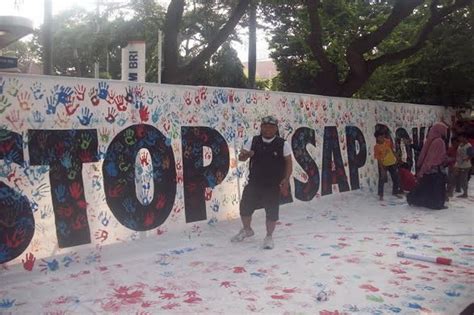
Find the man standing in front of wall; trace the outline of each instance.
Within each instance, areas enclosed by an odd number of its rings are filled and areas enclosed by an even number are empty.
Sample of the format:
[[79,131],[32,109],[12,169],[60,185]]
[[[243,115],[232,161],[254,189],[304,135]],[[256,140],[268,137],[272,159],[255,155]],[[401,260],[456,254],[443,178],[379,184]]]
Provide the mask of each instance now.
[[264,249],[272,249],[274,245],[272,235],[279,217],[279,211],[280,193],[287,194],[289,187],[289,181],[292,171],[292,164],[291,149],[288,143],[282,138],[278,136],[278,120],[272,116],[268,116],[261,119],[261,135],[253,137],[252,141],[245,144],[239,155],[239,161],[245,161],[250,158],[249,171],[249,180],[244,189],[240,206],[240,214],[243,226],[239,233],[230,239],[233,242],[239,242],[254,235],[251,225],[252,214],[256,209],[265,208],[266,214],[266,235],[263,246]]

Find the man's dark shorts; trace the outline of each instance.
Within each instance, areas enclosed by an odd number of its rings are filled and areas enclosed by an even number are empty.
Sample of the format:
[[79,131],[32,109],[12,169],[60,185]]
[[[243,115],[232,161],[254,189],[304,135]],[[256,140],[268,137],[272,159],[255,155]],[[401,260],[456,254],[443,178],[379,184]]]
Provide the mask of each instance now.
[[264,208],[266,212],[266,216],[267,220],[272,221],[279,221],[279,186],[261,186],[249,183],[245,187],[243,191],[242,198],[240,205],[240,216],[251,216],[256,209]]

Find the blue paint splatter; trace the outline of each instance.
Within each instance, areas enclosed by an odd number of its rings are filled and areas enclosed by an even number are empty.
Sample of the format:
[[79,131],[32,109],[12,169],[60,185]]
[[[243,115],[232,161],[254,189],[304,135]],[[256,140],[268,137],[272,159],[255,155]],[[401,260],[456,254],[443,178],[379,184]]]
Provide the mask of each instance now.
[[453,290],[447,290],[443,292],[448,296],[453,297],[458,297],[462,294],[460,292]]
[[416,303],[410,303],[409,302],[408,307],[415,309],[421,309],[422,307],[422,306]]

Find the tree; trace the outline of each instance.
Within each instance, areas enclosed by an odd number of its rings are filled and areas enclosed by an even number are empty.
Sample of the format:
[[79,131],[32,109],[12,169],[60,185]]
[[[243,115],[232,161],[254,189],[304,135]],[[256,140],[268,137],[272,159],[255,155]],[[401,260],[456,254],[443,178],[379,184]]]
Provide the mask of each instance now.
[[37,41],[37,35],[35,32],[34,39],[26,42],[22,41],[17,41],[4,48],[0,50],[0,55],[4,56],[17,57],[18,59],[18,69],[22,72],[27,72],[27,71],[31,64],[39,62],[41,58],[41,53],[39,50],[39,45]]
[[257,5],[256,0],[251,0],[249,11],[249,41],[248,64],[248,88],[256,88],[256,50],[257,40],[256,36],[257,22],[256,13],[257,9]]
[[366,83],[355,95],[360,98],[380,99],[390,101],[395,101],[415,103],[449,105],[453,106],[472,103],[474,90],[474,60],[471,55],[474,50],[473,25],[473,14],[471,10],[457,12],[448,18],[435,30],[423,49],[412,56],[395,65],[384,65],[377,69]]
[[[215,31],[212,37],[208,40],[204,40],[205,47],[193,56],[183,64],[180,59],[179,49],[181,41],[178,36],[183,25],[183,17],[185,6],[185,0],[171,0],[167,10],[164,25],[164,67],[162,80],[166,83],[177,83],[183,80],[191,74],[195,72],[203,66],[226,40],[233,31],[243,15],[246,11],[250,0],[240,0],[231,12],[226,22]],[[223,10],[235,1],[229,1],[229,4],[225,1],[220,1],[216,3]],[[200,5],[195,2],[194,9],[206,9],[204,5]],[[203,45],[198,43],[201,48]]]
[[236,50],[231,47],[229,42],[225,42],[220,49],[212,58],[211,75],[208,86],[209,85],[225,87],[246,88],[247,86],[247,80],[242,69],[244,68],[238,57]]
[[[444,21],[454,12],[465,11],[472,0],[443,1],[439,0],[426,1],[420,0],[398,0],[384,1],[380,0],[352,1],[335,0],[331,1],[315,0],[296,0],[290,5],[277,0],[266,1],[267,22],[273,24],[275,28],[270,47],[276,51],[272,55],[280,72],[280,88],[290,91],[349,97],[359,90],[377,69],[382,66],[399,62],[419,51],[424,45],[435,27]],[[415,25],[416,29],[408,28]]]

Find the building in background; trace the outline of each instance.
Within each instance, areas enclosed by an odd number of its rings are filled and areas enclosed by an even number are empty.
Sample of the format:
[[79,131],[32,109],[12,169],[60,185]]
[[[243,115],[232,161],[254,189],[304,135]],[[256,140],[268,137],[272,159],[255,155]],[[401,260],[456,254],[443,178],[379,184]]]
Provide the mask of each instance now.
[[[274,78],[278,73],[276,66],[273,61],[272,59],[264,59],[262,60],[257,60],[256,65],[256,78],[262,80],[266,80]],[[248,71],[248,62],[244,62],[243,64],[244,68],[244,71],[247,75]]]
[[[27,18],[15,16],[0,16],[0,49],[2,49],[13,43],[17,41],[21,38],[33,32],[33,22]],[[20,69],[18,67],[18,56],[0,56],[0,72],[20,72]]]

